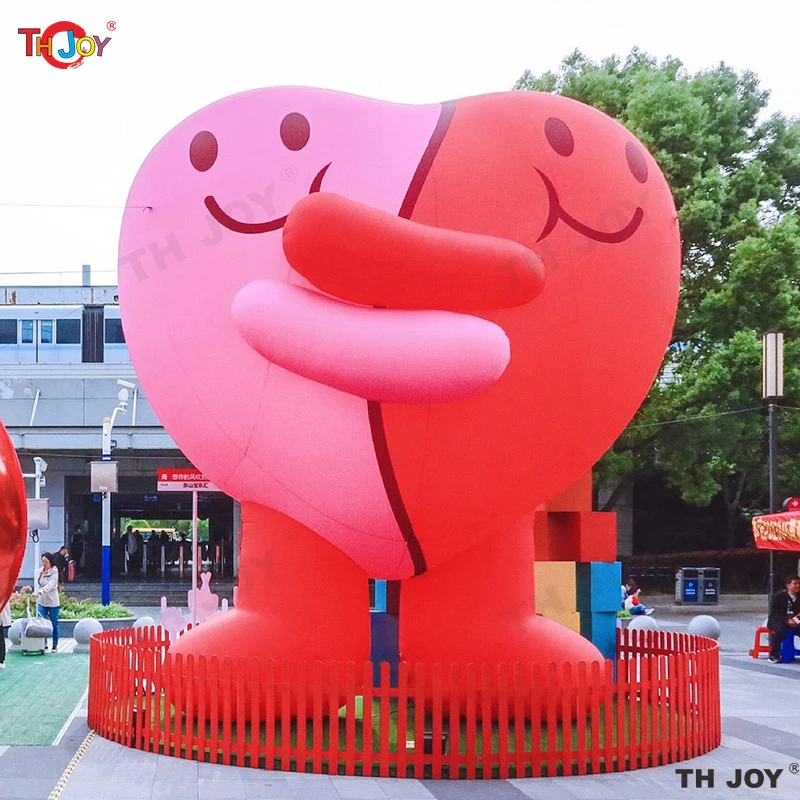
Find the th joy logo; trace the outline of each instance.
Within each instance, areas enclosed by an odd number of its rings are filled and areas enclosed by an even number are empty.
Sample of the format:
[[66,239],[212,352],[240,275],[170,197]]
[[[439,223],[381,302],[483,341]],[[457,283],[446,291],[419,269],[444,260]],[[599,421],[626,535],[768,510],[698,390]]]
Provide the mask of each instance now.
[[[25,36],[25,57],[41,57],[47,63],[56,68],[63,69],[79,67],[87,56],[101,57],[112,37],[96,35],[89,36],[83,27],[73,22],[60,21],[50,25],[43,31],[39,28],[18,28],[18,34]],[[110,20],[106,26],[109,31],[116,30],[116,24]]]

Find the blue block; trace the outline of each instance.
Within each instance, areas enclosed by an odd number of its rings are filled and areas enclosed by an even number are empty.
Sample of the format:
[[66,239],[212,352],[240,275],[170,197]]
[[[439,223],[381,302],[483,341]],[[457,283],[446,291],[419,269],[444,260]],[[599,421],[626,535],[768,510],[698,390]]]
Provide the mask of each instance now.
[[614,660],[616,656],[616,638],[617,620],[616,611],[612,612],[581,613],[581,634],[592,642],[600,651],[604,658]]
[[370,658],[374,666],[374,679],[376,686],[380,678],[380,662],[388,662],[390,666],[390,675],[391,685],[396,685],[399,660],[399,634],[398,617],[382,612],[373,611],[370,615],[371,629],[371,649]]
[[622,567],[621,562],[591,562],[577,564],[577,596],[576,600],[577,610],[582,614],[590,614],[598,612],[618,612],[621,607],[621,595]]

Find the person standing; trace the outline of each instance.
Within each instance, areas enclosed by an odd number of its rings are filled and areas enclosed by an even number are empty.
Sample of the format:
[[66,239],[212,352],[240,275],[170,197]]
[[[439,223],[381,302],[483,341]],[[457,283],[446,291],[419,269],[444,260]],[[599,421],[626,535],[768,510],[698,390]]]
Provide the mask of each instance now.
[[784,638],[788,633],[796,631],[800,632],[800,576],[795,575],[786,577],[785,584],[785,589],[777,592],[771,597],[767,626],[770,632],[769,636],[770,646],[769,661],[773,663],[780,663],[780,649]]
[[68,565],[70,560],[68,548],[64,545],[55,553],[53,553],[53,564],[57,567],[59,574],[59,585],[63,586],[64,582],[67,580],[68,570]]
[[[41,556],[42,566],[37,570],[33,595],[37,598],[37,607],[40,615],[49,619],[53,627],[53,635],[52,652],[56,652],[59,639],[59,628],[58,623],[60,608],[59,583],[59,571],[54,562],[54,556],[50,553],[46,553]],[[45,650],[48,645],[45,640]]]
[[6,653],[6,635],[12,623],[10,601],[9,599],[0,611],[0,669],[6,669],[5,659]]
[[81,565],[84,547],[83,534],[80,526],[76,524],[72,537],[71,546],[71,550],[76,569],[76,575],[79,575],[82,571],[82,563]]

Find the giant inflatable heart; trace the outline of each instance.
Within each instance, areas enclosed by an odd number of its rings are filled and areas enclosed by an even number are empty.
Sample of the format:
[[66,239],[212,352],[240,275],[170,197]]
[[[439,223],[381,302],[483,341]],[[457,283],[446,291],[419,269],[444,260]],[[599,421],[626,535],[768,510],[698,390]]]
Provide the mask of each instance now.
[[532,542],[524,516],[584,474],[622,431],[647,393],[668,345],[677,302],[680,265],[678,223],[668,187],[655,161],[626,129],[598,111],[568,99],[536,93],[503,93],[426,106],[397,105],[321,90],[277,87],[234,95],[202,109],[167,134],[150,153],[132,185],[120,240],[120,290],[124,326],[133,362],[157,414],[188,457],[225,491],[244,502],[239,602],[234,616],[205,624],[172,647],[182,652],[248,654],[253,635],[264,638],[266,655],[308,658],[360,658],[368,655],[366,576],[402,580],[401,645],[404,658],[499,660],[597,657],[597,651],[578,636],[534,615]]
[[14,589],[22,565],[25,549],[27,522],[27,508],[23,475],[15,449],[5,428],[0,421],[0,610],[4,606]]

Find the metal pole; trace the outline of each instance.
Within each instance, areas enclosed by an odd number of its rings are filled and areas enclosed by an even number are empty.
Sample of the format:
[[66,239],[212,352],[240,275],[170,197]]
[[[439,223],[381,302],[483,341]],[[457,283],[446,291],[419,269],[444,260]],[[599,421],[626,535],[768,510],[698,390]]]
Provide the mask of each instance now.
[[[769,508],[771,513],[777,513],[776,500],[775,464],[777,441],[777,424],[776,405],[769,402],[768,409],[769,458],[768,456],[769,484]],[[774,551],[770,548],[769,555],[769,579],[768,590],[770,599],[775,590],[774,581]]]
[[[35,461],[35,477],[34,496],[36,500],[41,499],[41,463],[37,458]],[[37,568],[41,566],[40,545],[39,533],[37,529],[35,533],[34,550],[34,576]]]
[[[111,497],[109,492],[102,492],[102,575],[101,598],[102,605],[106,606],[110,605],[111,559]],[[103,423],[102,436],[102,461],[111,461],[111,418],[105,418]]]
[[192,570],[192,623],[193,629],[196,625],[197,619],[197,591],[198,573],[199,539],[198,510],[198,493],[196,490],[192,492],[192,500],[193,508],[192,512],[193,518],[193,547]]

